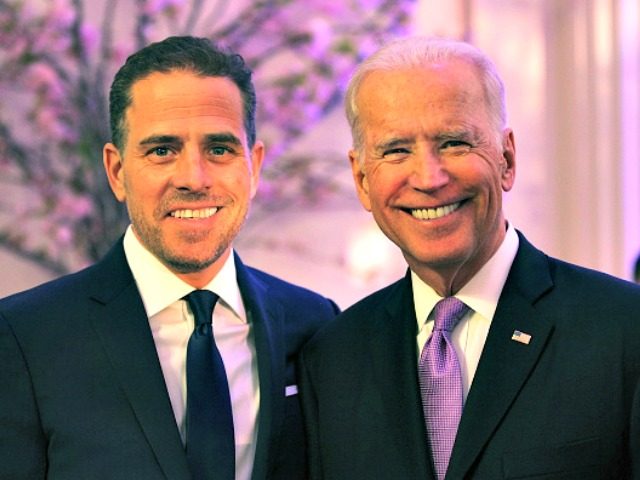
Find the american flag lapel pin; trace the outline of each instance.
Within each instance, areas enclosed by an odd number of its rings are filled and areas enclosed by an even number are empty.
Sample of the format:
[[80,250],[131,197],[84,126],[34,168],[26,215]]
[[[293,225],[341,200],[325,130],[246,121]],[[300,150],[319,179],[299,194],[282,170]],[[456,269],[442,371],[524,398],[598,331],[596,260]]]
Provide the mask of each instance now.
[[530,343],[531,339],[531,335],[528,334],[520,331],[519,330],[515,330],[512,335],[511,340],[527,345]]

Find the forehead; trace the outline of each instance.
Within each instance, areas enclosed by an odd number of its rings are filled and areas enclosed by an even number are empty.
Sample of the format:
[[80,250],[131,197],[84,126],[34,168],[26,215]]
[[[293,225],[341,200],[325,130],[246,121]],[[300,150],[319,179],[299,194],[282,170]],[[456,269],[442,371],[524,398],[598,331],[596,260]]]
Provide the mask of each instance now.
[[164,126],[171,129],[192,126],[197,124],[210,125],[223,123],[228,124],[226,128],[242,129],[243,106],[240,91],[233,81],[225,77],[203,77],[187,71],[173,71],[169,72],[155,72],[135,82],[131,90],[131,103],[126,112],[127,125],[130,130],[141,129],[148,127],[158,128]]
[[362,120],[368,120],[397,113],[407,112],[429,114],[450,110],[468,111],[485,105],[485,95],[475,66],[466,61],[455,59],[422,66],[387,71],[383,70],[372,71],[365,76],[358,91],[356,100]]

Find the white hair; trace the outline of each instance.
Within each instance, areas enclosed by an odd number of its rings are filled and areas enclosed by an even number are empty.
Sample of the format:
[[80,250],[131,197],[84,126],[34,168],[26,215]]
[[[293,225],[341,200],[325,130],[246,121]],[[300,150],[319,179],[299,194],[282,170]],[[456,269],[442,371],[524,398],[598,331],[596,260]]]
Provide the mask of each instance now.
[[408,37],[393,41],[377,51],[360,64],[350,79],[346,93],[345,104],[346,115],[351,129],[354,148],[361,149],[363,142],[363,133],[359,123],[359,114],[356,99],[363,80],[370,73],[376,71],[391,71],[401,69],[422,67],[445,60],[459,59],[469,62],[476,67],[484,90],[487,109],[497,132],[501,132],[506,124],[506,112],[504,86],[495,66],[488,56],[471,44],[461,41],[443,38],[427,37]]

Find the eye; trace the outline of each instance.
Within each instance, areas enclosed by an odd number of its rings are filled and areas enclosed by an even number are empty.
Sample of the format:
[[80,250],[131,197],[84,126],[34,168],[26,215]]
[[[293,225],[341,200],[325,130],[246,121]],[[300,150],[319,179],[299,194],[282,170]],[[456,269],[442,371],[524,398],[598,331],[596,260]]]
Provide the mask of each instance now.
[[382,152],[382,158],[388,161],[401,161],[411,154],[411,150],[405,147],[396,147],[387,149]]
[[471,150],[472,146],[468,143],[464,141],[458,140],[449,140],[442,143],[440,149],[444,154],[455,155],[462,155],[467,153]]
[[409,150],[406,148],[402,148],[398,147],[400,148],[395,148],[387,150],[384,153],[385,156],[389,155],[400,154],[405,154],[409,153]]
[[149,151],[149,153],[157,156],[162,157],[166,156],[170,154],[170,150],[168,147],[162,146],[157,146],[159,147],[155,147]]
[[448,141],[443,143],[442,147],[440,148],[445,149],[451,148],[468,147],[469,149],[470,145],[468,143],[458,140],[450,140]]
[[212,155],[217,156],[222,156],[232,151],[231,149],[225,146],[212,146],[209,151]]
[[146,153],[149,160],[155,163],[164,163],[173,161],[175,154],[175,149],[170,146],[166,145],[159,145],[151,147]]

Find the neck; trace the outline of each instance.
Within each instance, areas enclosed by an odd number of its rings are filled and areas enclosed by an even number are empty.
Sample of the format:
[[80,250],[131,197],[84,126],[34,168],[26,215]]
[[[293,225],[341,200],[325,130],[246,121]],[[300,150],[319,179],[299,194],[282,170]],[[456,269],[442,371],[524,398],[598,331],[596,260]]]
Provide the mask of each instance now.
[[446,297],[453,296],[475,275],[476,271],[471,272],[466,271],[462,268],[443,271],[443,269],[435,270],[418,266],[416,267],[410,265],[411,270],[423,281],[442,297]]
[[499,230],[497,235],[493,236],[491,241],[474,252],[474,255],[455,261],[429,264],[421,263],[406,255],[404,255],[411,270],[423,281],[436,291],[440,296],[444,297],[453,296],[458,292],[473,278],[498,250],[504,240],[506,233],[506,222],[504,222],[504,227]]

